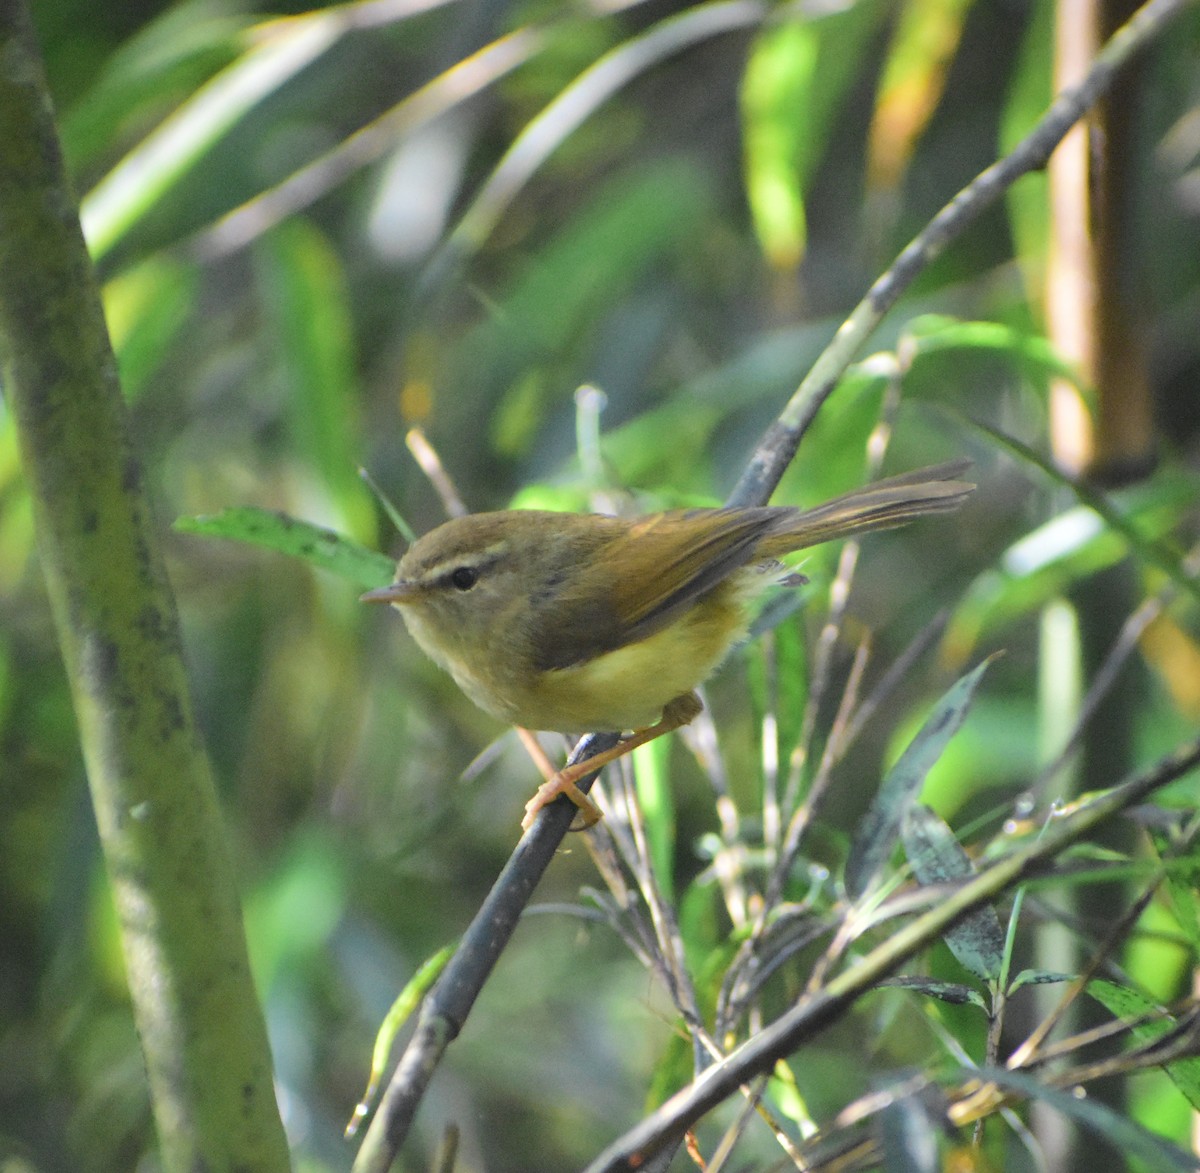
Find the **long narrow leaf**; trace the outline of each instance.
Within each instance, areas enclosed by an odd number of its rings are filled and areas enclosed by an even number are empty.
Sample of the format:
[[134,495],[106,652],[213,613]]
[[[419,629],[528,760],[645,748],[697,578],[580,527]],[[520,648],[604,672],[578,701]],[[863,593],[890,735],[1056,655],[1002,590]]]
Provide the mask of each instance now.
[[393,561],[331,531],[280,513],[251,507],[226,509],[217,515],[177,518],[173,527],[180,532],[235,540],[297,557],[320,569],[339,575],[363,590],[384,585],[392,579]]
[[845,871],[845,885],[852,898],[860,897],[889,858],[898,840],[903,819],[918,795],[928,771],[941,755],[947,743],[963,722],[983,673],[992,660],[990,656],[951,687],[936,704],[931,714],[885,778],[852,843]]
[[1053,482],[1068,489],[1083,503],[1100,515],[1110,528],[1122,535],[1132,551],[1143,561],[1161,570],[1183,591],[1200,601],[1200,582],[1188,575],[1182,565],[1182,555],[1159,541],[1149,538],[1130,522],[1128,518],[1112,504],[1107,495],[1079,480],[1074,479],[1055,467],[1052,461],[1019,440],[977,420],[969,420],[970,425],[1024,462],[1036,468]]

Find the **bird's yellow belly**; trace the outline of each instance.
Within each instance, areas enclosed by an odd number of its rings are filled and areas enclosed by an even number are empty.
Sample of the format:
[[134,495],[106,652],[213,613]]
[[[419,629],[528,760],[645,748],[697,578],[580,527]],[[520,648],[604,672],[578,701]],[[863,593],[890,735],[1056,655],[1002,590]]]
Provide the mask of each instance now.
[[657,723],[665,704],[697,687],[715,669],[731,646],[745,634],[747,623],[734,591],[725,591],[686,612],[677,622],[645,639],[597,657],[585,663],[541,673],[535,685],[521,695],[517,723],[535,729],[569,732],[620,731],[644,728]]

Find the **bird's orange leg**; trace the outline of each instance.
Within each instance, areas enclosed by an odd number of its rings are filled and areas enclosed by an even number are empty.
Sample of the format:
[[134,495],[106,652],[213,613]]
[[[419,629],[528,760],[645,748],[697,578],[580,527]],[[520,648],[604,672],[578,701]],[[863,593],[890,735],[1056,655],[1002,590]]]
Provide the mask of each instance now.
[[677,697],[665,706],[661,718],[655,725],[636,731],[607,750],[559,770],[542,785],[526,805],[522,828],[527,830],[543,807],[563,794],[579,807],[584,821],[581,829],[592,826],[602,817],[602,813],[592,800],[578,788],[578,781],[644,744],[691,722],[702,710],[702,703],[694,692]]

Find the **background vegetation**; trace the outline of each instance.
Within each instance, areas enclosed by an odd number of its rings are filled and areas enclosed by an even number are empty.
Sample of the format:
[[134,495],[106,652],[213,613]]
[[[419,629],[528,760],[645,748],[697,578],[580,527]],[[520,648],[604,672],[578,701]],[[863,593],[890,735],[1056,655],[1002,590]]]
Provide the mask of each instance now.
[[[771,20],[758,4],[367,3],[267,11],[214,0],[105,6],[44,0],[35,16],[184,627],[192,684],[242,884],[251,957],[270,1032],[281,1105],[297,1169],[347,1169],[354,1153],[341,1131],[363,1089],[376,1028],[416,967],[460,933],[510,853],[535,775],[512,735],[476,711],[414,648],[394,618],[359,607],[354,587],[290,558],[169,530],[172,520],[245,504],[281,510],[393,553],[403,544],[356,470],[364,465],[418,532],[443,518],[439,497],[404,445],[409,428],[423,427],[469,506],[653,507],[722,499],[756,441],[864,289],[933,212],[1032,123],[1051,98],[1050,3],[865,2]],[[919,657],[841,760],[788,895],[830,905],[853,833],[888,766],[950,683],[999,648],[966,720],[921,795],[970,845],[1042,817],[1049,803],[1109,784],[1193,734],[1200,705],[1196,601],[1183,588],[1141,636],[1079,754],[1056,764],[1080,703],[1127,615],[1176,576],[1195,524],[1194,442],[1200,272],[1196,171],[1197,23],[1194,9],[1139,63],[1119,173],[1132,215],[1118,265],[1159,427],[1138,452],[1091,451],[1092,470],[1132,480],[1110,496],[1123,530],[1102,523],[1003,437],[1059,457],[1051,379],[1087,363],[1048,341],[1043,291],[1051,236],[1045,176],[1031,176],[920,278],[820,415],[775,500],[812,503],[863,481],[887,419],[886,472],[968,455],[981,490],[962,515],[867,539],[812,730],[803,728],[805,665],[815,661],[840,551],[813,552],[800,610],[728,664],[707,693],[722,756],[674,751],[653,851],[698,972],[728,961],[729,901],[718,882],[723,849],[762,843],[762,781],[801,744],[800,778],[811,781],[864,632],[870,634],[867,692],[945,607],[951,615],[936,648]],[[11,421],[0,406],[0,1156],[12,1169],[108,1171],[156,1167],[150,1110],[67,687],[46,602]],[[580,892],[600,883],[584,848],[569,838],[424,1102],[403,1168],[424,1168],[448,1121],[460,1129],[460,1169],[575,1169],[691,1075],[670,1000]],[[772,1109],[798,1137],[897,1072],[984,1059],[988,1022],[978,1009],[888,989],[804,1050]],[[1149,904],[1110,976],[1162,1004],[1188,995],[1198,933],[1182,864],[1171,897]],[[1059,913],[1042,890],[1023,912],[1033,926],[1067,923],[1081,945],[1022,943],[1020,964],[1075,972],[1113,922],[1114,897]],[[1165,1074],[1099,1085],[1127,1114],[1187,1147],[1190,1104]],[[1149,811],[1135,830],[1087,857],[1150,870],[1174,821]],[[768,1168],[783,1155],[766,1128],[750,1127],[735,1167]],[[1011,1123],[989,1137],[997,1167],[1037,1168]],[[1016,996],[1001,1058],[1042,1014],[1029,988]],[[972,979],[941,946],[908,968],[964,985]],[[724,776],[740,821],[724,842],[711,780]],[[772,1013],[804,987],[802,965],[765,994]],[[1195,802],[1186,782],[1168,794],[1173,808]],[[1118,589],[1088,594],[1101,570]]]

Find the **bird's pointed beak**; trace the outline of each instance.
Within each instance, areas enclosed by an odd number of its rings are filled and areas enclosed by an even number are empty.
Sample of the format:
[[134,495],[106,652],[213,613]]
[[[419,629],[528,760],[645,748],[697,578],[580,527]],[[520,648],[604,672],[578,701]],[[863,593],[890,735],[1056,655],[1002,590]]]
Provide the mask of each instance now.
[[412,600],[420,593],[419,588],[416,583],[399,581],[367,592],[360,596],[360,602],[380,604],[397,604]]

